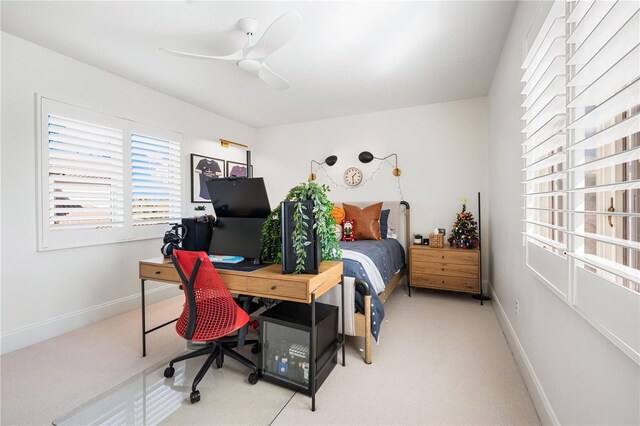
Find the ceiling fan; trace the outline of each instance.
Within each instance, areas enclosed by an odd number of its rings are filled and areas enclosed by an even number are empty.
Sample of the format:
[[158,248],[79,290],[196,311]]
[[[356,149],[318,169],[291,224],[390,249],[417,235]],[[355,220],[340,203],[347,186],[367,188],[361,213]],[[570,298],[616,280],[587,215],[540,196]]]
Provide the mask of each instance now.
[[192,58],[221,60],[235,63],[241,69],[257,76],[273,89],[282,90],[289,88],[289,83],[281,76],[277,74],[268,67],[265,61],[270,55],[282,47],[291,40],[298,30],[302,21],[301,16],[295,12],[290,12],[277,18],[256,43],[252,45],[252,39],[258,28],[258,22],[252,18],[243,18],[238,21],[238,27],[247,35],[247,41],[244,47],[232,54],[224,56],[216,56],[172,50],[163,48],[161,50],[171,53]]

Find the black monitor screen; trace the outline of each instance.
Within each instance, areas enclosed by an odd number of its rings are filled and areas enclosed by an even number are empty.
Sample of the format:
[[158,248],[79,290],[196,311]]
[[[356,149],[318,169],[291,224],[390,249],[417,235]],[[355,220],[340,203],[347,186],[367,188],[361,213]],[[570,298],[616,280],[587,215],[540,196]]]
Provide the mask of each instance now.
[[224,218],[218,218],[215,224],[209,250],[209,254],[216,255],[242,256],[246,259],[260,259],[262,228],[266,218]]
[[263,178],[223,178],[209,180],[206,183],[217,218],[227,217],[241,218],[266,218],[270,213],[270,207]]

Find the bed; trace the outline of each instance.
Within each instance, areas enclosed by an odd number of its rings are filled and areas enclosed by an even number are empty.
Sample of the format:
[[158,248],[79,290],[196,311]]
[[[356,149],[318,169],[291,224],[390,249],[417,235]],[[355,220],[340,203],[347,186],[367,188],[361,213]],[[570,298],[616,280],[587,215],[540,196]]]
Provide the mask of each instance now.
[[[340,243],[343,253],[345,294],[345,334],[364,338],[364,361],[369,365],[372,361],[372,338],[379,341],[384,313],[383,305],[406,274],[408,258],[406,248],[409,241],[410,219],[410,207],[406,201],[383,202],[382,210],[390,209],[388,238],[380,240],[370,240]],[[340,298],[337,291],[322,297],[324,302],[340,305]],[[374,204],[371,202],[347,202],[362,207]]]

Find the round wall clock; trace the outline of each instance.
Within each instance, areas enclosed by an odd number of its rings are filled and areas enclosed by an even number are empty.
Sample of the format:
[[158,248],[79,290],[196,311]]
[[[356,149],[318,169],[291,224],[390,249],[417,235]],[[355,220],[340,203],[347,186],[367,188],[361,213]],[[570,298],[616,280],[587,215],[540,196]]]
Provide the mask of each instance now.
[[362,182],[363,178],[363,174],[361,170],[355,167],[351,167],[346,169],[343,176],[344,182],[348,185],[353,187],[357,186]]

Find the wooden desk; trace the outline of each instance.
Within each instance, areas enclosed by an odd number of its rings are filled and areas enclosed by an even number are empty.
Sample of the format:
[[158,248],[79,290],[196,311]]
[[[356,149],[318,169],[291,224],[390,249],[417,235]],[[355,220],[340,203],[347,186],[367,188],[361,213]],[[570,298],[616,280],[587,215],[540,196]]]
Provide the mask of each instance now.
[[[339,261],[323,261],[320,265],[318,274],[282,274],[282,265],[274,264],[251,272],[217,269],[219,275],[230,292],[239,294],[311,304],[311,342],[315,342],[315,307],[316,299],[337,285],[342,283],[343,263]],[[181,285],[180,279],[175,268],[169,259],[159,257],[151,259],[139,261],[139,277],[141,281],[142,333],[143,358],[146,355],[146,335],[177,320],[172,320],[148,330],[146,328],[145,297],[145,281],[149,280]],[[316,350],[315,345],[311,343],[310,370],[310,379],[312,391],[312,410],[315,410],[315,366]],[[342,365],[345,366],[344,329],[344,312],[342,311],[341,321],[342,325],[341,341],[338,349],[342,349]],[[342,286],[342,306],[344,306],[344,286]]]

